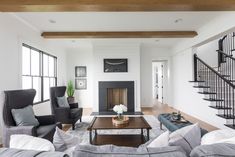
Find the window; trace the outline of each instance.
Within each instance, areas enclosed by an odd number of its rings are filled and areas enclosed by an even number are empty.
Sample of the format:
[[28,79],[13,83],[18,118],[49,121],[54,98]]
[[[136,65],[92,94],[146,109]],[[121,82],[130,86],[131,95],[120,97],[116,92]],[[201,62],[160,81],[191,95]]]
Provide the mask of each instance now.
[[22,49],[22,88],[24,89],[28,89],[32,88],[36,90],[36,95],[34,101],[34,103],[38,103],[43,102],[49,100],[49,88],[57,85],[57,59],[56,57],[51,55],[32,47],[25,44],[23,44]]

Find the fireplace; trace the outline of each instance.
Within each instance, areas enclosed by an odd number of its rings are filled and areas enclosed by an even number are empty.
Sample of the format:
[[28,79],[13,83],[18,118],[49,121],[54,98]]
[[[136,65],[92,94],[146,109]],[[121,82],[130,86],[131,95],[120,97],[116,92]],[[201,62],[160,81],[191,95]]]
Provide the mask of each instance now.
[[116,105],[122,104],[127,106],[128,112],[134,112],[134,81],[101,81],[103,82],[99,82],[99,112],[112,112],[113,107]]

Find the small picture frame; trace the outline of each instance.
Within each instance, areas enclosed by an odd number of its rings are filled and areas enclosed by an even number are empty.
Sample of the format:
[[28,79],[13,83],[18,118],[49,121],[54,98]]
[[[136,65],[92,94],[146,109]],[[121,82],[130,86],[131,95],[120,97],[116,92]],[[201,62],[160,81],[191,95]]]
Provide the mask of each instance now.
[[76,66],[75,69],[75,77],[86,77],[87,75],[87,73],[86,66]]
[[75,79],[75,88],[78,90],[87,89],[87,79]]

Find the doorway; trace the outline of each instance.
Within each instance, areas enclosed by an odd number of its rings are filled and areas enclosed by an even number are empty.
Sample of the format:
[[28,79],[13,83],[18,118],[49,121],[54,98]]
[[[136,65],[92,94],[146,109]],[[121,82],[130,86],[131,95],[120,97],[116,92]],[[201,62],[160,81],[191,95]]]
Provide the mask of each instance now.
[[152,64],[152,97],[154,101],[152,102],[159,102],[163,104],[165,102],[166,92],[166,79],[164,78],[168,78],[166,76],[166,61],[153,61]]

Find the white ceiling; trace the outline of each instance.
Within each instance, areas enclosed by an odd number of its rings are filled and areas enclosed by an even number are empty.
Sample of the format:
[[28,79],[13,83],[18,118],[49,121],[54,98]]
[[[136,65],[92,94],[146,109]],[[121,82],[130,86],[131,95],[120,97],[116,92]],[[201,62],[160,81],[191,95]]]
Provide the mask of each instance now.
[[[15,13],[13,14],[25,21],[41,32],[48,31],[158,31],[165,30],[163,31],[172,30],[193,30],[197,31],[201,27],[211,20],[224,13],[222,12],[66,12],[62,13]],[[154,41],[157,39],[127,39],[130,40],[135,40],[140,41],[144,43],[153,43],[160,46],[167,47],[172,47],[174,46],[183,39],[161,39],[157,42]],[[178,23],[174,22],[178,19],[182,19],[182,21]],[[50,19],[56,21],[56,23],[49,23]],[[65,42],[72,41],[70,40],[65,40]]]

